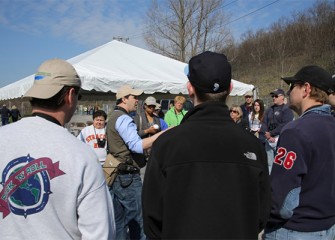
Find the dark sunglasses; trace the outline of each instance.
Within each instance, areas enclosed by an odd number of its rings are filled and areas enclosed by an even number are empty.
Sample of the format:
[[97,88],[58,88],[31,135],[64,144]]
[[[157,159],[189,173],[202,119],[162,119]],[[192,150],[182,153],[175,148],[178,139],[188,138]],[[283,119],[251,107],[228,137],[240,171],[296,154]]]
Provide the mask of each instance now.
[[233,113],[237,114],[239,112],[235,110],[230,110],[231,113]]
[[252,96],[245,96],[245,98],[252,98]]
[[293,89],[294,88],[299,85],[302,85],[304,83],[291,83],[289,89],[290,93]]

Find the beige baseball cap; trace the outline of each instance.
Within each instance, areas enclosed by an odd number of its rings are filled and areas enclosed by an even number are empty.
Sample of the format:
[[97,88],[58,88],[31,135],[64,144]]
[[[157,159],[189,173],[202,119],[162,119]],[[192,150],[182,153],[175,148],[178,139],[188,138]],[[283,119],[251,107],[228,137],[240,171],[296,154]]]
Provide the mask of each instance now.
[[47,99],[52,97],[58,93],[64,86],[76,86],[81,87],[81,80],[73,66],[69,63],[64,60],[60,59],[52,59],[46,61],[42,63],[38,69],[37,73],[36,73],[33,85],[26,93],[23,97],[31,97],[41,99]]
[[155,105],[156,107],[156,99],[154,97],[150,96],[146,98],[144,102],[147,106],[151,105]]
[[117,90],[116,96],[116,100],[121,99],[121,98],[126,96],[129,95],[139,96],[140,95],[143,93],[143,90],[139,89],[134,89],[129,85],[125,85],[121,87]]

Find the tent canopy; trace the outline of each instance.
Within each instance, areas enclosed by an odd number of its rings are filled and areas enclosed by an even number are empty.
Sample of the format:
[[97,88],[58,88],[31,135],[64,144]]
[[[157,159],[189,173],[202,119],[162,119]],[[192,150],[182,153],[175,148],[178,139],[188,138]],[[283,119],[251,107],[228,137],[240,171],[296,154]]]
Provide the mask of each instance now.
[[[184,70],[187,64],[137,47],[114,40],[108,43],[67,60],[72,64],[78,73],[82,81],[82,89],[89,91],[94,90],[100,92],[108,92],[110,91],[115,93],[118,88],[125,84],[129,84],[135,88],[143,89],[146,94],[160,93],[183,94],[187,94],[186,84],[188,80],[184,73]],[[22,97],[28,89],[32,86],[34,79],[34,75],[29,76],[0,89],[0,100],[12,99]],[[245,84],[233,79],[233,89],[230,95],[234,96],[238,95],[242,95],[246,92],[254,89],[254,85]]]

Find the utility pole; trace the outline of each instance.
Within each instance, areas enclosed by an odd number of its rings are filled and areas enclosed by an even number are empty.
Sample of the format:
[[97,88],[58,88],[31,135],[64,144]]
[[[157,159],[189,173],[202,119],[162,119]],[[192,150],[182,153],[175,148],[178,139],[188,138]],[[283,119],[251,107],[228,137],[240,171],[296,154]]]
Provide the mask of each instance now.
[[125,38],[118,36],[120,37],[113,37],[113,40],[117,40],[122,42],[126,42],[130,39],[129,38]]

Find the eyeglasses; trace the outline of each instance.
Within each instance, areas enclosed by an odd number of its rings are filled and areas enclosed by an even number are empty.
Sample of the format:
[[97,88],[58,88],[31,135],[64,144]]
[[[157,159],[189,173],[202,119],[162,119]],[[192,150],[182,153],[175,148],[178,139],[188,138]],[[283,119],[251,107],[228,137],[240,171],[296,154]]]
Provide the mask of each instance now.
[[272,95],[272,98],[278,98],[279,96],[283,96],[281,95]]
[[157,106],[153,105],[147,105],[148,108],[155,108]]
[[230,110],[230,113],[234,113],[237,114],[239,112],[235,110]]
[[252,96],[245,96],[245,98],[252,98]]
[[291,82],[289,90],[291,92],[293,89],[294,88],[299,85],[301,84],[295,83],[292,84]]

